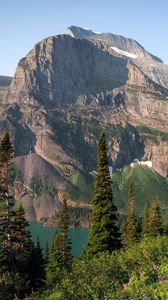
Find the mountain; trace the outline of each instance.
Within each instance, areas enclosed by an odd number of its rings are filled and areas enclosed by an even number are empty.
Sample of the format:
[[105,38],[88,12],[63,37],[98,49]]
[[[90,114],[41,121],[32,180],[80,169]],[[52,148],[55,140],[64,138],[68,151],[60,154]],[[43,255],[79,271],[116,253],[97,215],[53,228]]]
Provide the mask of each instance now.
[[97,33],[91,30],[85,29],[80,27],[72,26],[67,29],[65,33],[75,38],[79,39],[87,39],[93,42],[99,42],[101,46],[107,49],[110,53],[113,52],[118,54],[124,57],[128,58],[134,62],[134,64],[141,68],[142,71],[151,79],[167,88],[168,88],[168,65],[163,64],[163,61],[159,58],[148,52],[136,41],[132,39],[110,33]]
[[[19,61],[14,77],[1,102],[0,119],[0,133],[2,134],[7,127],[10,132],[13,140],[15,155],[15,191],[17,200],[23,203],[28,220],[50,218],[57,213],[64,197],[68,197],[68,203],[74,214],[84,214],[84,210],[89,209],[89,198],[84,200],[84,192],[77,188],[79,201],[74,201],[66,191],[67,185],[71,188],[72,178],[78,178],[77,173],[82,175],[78,177],[85,182],[85,188],[88,183],[88,173],[96,169],[96,158],[97,140],[101,129],[105,127],[109,151],[110,165],[116,169],[126,166],[135,159],[152,161],[153,169],[165,177],[168,175],[168,90],[162,79],[156,80],[147,74],[139,63],[135,63],[138,59],[131,58],[127,55],[121,55],[121,50],[137,56],[142,56],[146,64],[154,63],[165,66],[159,59],[145,51],[137,42],[118,36],[113,37],[113,44],[108,44],[110,34],[103,34],[106,38],[101,40],[87,30],[83,30],[89,37],[83,35],[79,38],[68,34],[49,37],[37,43],[27,55]],[[110,47],[120,48],[120,53],[113,49]]]

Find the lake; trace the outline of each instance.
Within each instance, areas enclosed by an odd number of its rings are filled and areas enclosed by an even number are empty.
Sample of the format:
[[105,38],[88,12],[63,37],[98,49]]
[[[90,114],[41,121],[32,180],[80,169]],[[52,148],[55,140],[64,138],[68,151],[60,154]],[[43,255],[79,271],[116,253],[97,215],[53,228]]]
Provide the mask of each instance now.
[[[39,237],[41,247],[44,249],[46,244],[46,240],[48,243],[49,247],[51,247],[52,242],[56,229],[55,227],[48,227],[44,226],[36,221],[29,221],[29,228],[31,232],[33,241],[35,244],[37,241],[37,237]],[[85,248],[88,238],[88,228],[85,228],[78,227],[74,228],[70,228],[69,231],[69,238],[71,239],[72,243],[72,254],[75,256],[79,256],[81,253]]]

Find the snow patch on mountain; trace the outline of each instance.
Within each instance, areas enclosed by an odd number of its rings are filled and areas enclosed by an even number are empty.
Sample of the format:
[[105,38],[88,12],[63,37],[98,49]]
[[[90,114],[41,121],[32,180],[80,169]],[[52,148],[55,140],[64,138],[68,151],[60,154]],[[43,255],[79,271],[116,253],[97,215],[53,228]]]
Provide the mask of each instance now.
[[116,47],[112,47],[110,48],[119,54],[127,57],[129,57],[134,59],[138,58],[137,55],[131,53],[120,49]]
[[93,33],[97,34],[101,34],[101,32],[99,32],[93,31]]
[[152,161],[140,161],[137,159],[133,159],[135,160],[131,163],[130,164],[131,167],[134,167],[136,165],[145,165],[149,167],[150,168],[152,168],[153,164]]
[[95,34],[101,34],[101,32],[94,31],[91,29],[83,27],[80,28],[83,29],[87,31],[89,31]]

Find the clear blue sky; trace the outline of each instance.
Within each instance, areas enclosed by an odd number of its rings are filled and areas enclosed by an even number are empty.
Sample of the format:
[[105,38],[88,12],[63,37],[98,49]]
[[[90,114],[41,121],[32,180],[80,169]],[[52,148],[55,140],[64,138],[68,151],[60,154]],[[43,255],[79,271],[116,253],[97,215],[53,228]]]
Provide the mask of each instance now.
[[89,0],[13,0],[0,0],[0,75],[13,75],[15,71],[19,59],[26,55],[38,41],[48,36],[63,33],[68,26],[73,25],[89,28],[99,32],[110,32],[127,36],[135,39],[149,51],[163,59],[165,63],[168,63],[168,0]]

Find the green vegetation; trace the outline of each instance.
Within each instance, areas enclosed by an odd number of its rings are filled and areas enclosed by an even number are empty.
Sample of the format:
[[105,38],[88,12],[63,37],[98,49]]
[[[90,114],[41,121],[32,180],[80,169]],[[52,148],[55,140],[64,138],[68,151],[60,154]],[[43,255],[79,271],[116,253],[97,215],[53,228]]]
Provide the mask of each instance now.
[[144,211],[143,212],[143,216],[142,229],[142,233],[143,237],[145,237],[149,235],[150,234],[149,230],[149,226],[148,222],[149,218],[149,209],[145,203]]
[[43,184],[41,178],[36,176],[33,176],[31,179],[30,188],[32,189],[33,193],[37,195],[38,196],[42,195],[43,191]]
[[146,202],[148,206],[154,198],[158,198],[161,207],[161,211],[163,215],[165,222],[168,215],[168,206],[167,202],[168,196],[168,183],[165,178],[160,175],[156,172],[146,166],[137,165],[133,167],[129,166],[125,167],[121,172],[117,171],[112,174],[113,189],[114,195],[114,202],[118,208],[121,213],[125,212],[127,208],[127,201],[128,189],[131,183],[133,184],[135,193],[135,205],[138,216],[142,216],[142,212],[144,208]]
[[111,255],[104,253],[99,256],[88,260],[86,259],[77,260],[74,264],[72,273],[69,278],[65,278],[62,285],[67,294],[65,299],[71,299],[72,296],[74,300],[85,299],[140,299],[144,299],[143,293],[150,297],[149,299],[156,299],[153,296],[160,292],[165,296],[159,299],[166,299],[167,288],[166,287],[168,282],[167,280],[166,271],[168,267],[168,262],[167,257],[168,253],[168,249],[167,245],[168,239],[167,237],[159,237],[157,238],[150,238],[143,240],[138,244],[134,244],[127,248],[115,252]]
[[[40,282],[37,288],[41,288],[43,284],[41,275],[38,271],[37,263],[39,257],[36,252],[36,259],[35,257],[34,246],[31,240],[31,236],[28,228],[28,222],[26,221],[23,208],[20,206],[14,211],[14,199],[11,193],[10,185],[13,181],[10,164],[13,157],[13,150],[8,132],[6,133],[1,141],[0,150],[0,299],[7,300],[15,299],[13,297],[23,298],[26,293],[30,293],[31,290],[37,287],[35,283]],[[33,272],[33,267],[36,271],[36,273]],[[40,262],[41,269],[42,267],[41,260]]]
[[83,225],[88,227],[89,220],[91,213],[92,209],[91,206],[89,207],[68,207],[69,217],[69,222],[70,226],[74,226]]
[[123,228],[122,237],[123,243],[124,245],[128,245],[138,240],[138,226],[136,218],[135,209],[135,194],[133,185],[131,182],[128,193],[128,208],[127,215]]
[[[46,300],[44,299],[65,300],[130,300],[135,299],[164,300],[168,299],[168,238],[162,220],[159,202],[156,193],[149,208],[144,193],[144,200],[141,204],[144,210],[143,215],[142,228],[138,226],[136,209],[137,197],[136,190],[139,185],[140,179],[146,184],[150,182],[148,177],[152,178],[154,183],[159,185],[162,181],[161,177],[148,168],[144,167],[130,169],[126,167],[122,173],[114,173],[111,180],[109,172],[105,132],[101,133],[98,144],[98,169],[94,184],[94,193],[92,204],[89,239],[87,247],[80,257],[73,258],[71,252],[71,241],[68,236],[69,226],[69,214],[66,199],[63,203],[60,215],[59,230],[55,232],[52,247],[50,251],[46,243],[45,259],[38,239],[36,246],[32,242],[30,233],[27,227],[28,223],[25,219],[23,207],[18,207],[15,212],[13,208],[14,199],[10,193],[10,179],[9,166],[13,155],[13,151],[8,133],[2,140],[0,148],[0,298],[4,300],[23,299]],[[113,189],[119,193],[123,189],[128,205],[127,213],[121,239],[117,210],[113,202]],[[73,185],[78,187],[84,193],[86,189],[86,182],[83,177],[81,182],[81,173],[71,179]],[[40,181],[36,179],[32,189],[40,194]],[[118,194],[116,201],[119,205],[122,194]],[[32,298],[25,298],[27,293]],[[143,176],[144,170],[147,177]],[[82,187],[79,186],[82,181]]]
[[168,236],[144,238],[138,243],[133,244],[126,248],[114,252],[110,255],[106,252],[101,254],[97,257],[88,258],[82,257],[75,260],[72,267],[72,272],[63,276],[61,283],[54,289],[46,291],[40,296],[33,298],[35,300],[46,300],[50,299],[67,300],[93,300],[97,299],[104,300],[130,300],[137,299],[141,300],[146,299],[166,300],[168,297],[168,289],[167,291],[168,281],[167,275],[168,271]]
[[86,203],[90,203],[93,195],[93,176],[90,175],[80,171],[77,171],[76,173],[71,176],[67,182],[66,187],[65,185],[65,190],[69,195],[71,199],[76,201],[79,200],[85,201]]
[[47,176],[45,176],[42,178],[38,176],[33,176],[31,179],[30,187],[34,194],[38,196],[41,196],[43,192],[48,192],[54,195],[57,194],[57,190],[54,187],[52,183]]
[[[131,183],[133,184],[135,192],[135,207],[138,217],[142,217],[142,213],[144,208],[145,203],[150,204],[153,199],[157,197],[161,208],[161,212],[165,223],[166,223],[168,216],[168,206],[167,202],[168,196],[168,180],[153,170],[146,166],[136,165],[132,168],[131,166],[127,166],[121,171],[114,171],[112,175],[113,193],[114,204],[115,204],[120,213],[125,215],[127,208],[127,200],[128,190]],[[81,172],[77,171],[69,180],[66,185],[65,190],[68,194],[70,199],[74,200],[77,203],[85,201],[86,203],[90,203],[93,196],[93,186],[94,176]],[[79,220],[88,222],[90,209],[85,207],[81,208],[72,208],[70,214],[70,224],[75,224]],[[73,219],[76,221],[73,223]]]
[[33,290],[37,291],[44,286],[45,276],[45,261],[43,256],[42,249],[40,246],[39,238],[37,238],[37,242],[35,246],[34,244],[33,247],[30,258],[28,269],[30,286],[34,287],[33,288]]
[[164,230],[161,213],[160,211],[160,207],[158,201],[159,200],[153,200],[146,216],[147,217],[148,217],[146,226],[146,233],[145,231],[146,236],[155,236],[162,235],[164,231]]
[[10,183],[12,184],[16,181],[22,183],[23,183],[23,178],[21,173],[16,164],[12,162],[9,167],[9,173]]
[[60,230],[58,233],[56,230],[55,235],[53,241],[51,252],[48,257],[48,262],[46,268],[46,283],[48,286],[52,286],[53,284],[57,285],[60,281],[62,277],[62,273],[69,272],[71,269],[72,262],[71,247],[71,242],[68,236],[69,221],[68,210],[67,205],[65,199],[60,214]]
[[94,195],[92,203],[92,210],[90,226],[89,241],[88,240],[87,251],[88,255],[93,255],[106,251],[110,253],[114,250],[120,248],[121,244],[119,228],[117,213],[117,209],[113,202],[113,197],[112,192],[111,181],[109,172],[106,142],[105,134],[106,133],[102,132],[99,139],[98,146],[98,152],[97,156],[98,164],[98,169],[94,185]]
[[137,129],[139,133],[143,134],[147,134],[158,138],[158,137],[162,139],[160,140],[167,141],[168,141],[168,132],[164,132],[159,130],[155,128],[150,127],[146,125],[139,125],[135,128]]

